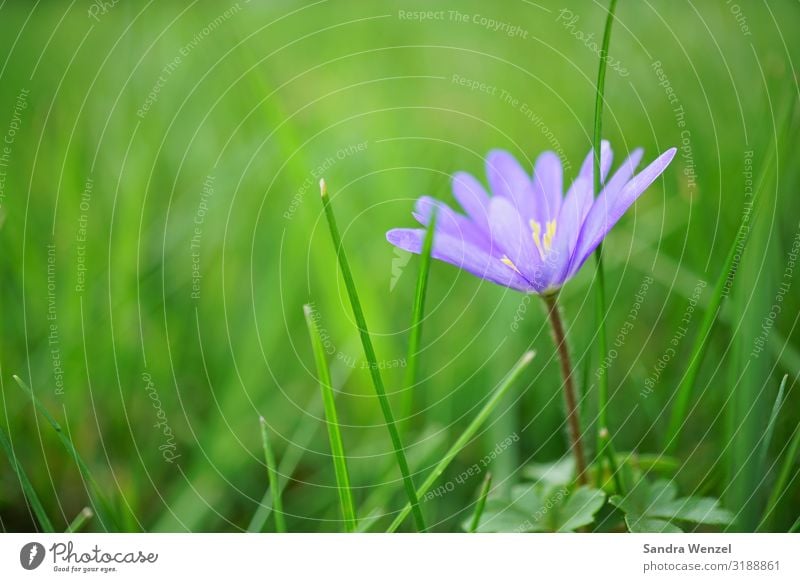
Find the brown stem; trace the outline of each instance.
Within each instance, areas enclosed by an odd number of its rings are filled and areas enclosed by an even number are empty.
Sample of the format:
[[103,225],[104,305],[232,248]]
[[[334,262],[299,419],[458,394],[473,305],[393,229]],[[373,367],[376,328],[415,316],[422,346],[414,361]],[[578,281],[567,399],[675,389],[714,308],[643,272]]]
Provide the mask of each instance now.
[[575,459],[578,484],[583,485],[587,483],[586,474],[586,462],[581,437],[581,432],[579,412],[568,347],[561,317],[557,304],[556,295],[544,295],[543,298],[547,307],[548,317],[553,331],[554,341],[559,356],[563,381],[563,389],[566,406],[566,415],[572,453]]

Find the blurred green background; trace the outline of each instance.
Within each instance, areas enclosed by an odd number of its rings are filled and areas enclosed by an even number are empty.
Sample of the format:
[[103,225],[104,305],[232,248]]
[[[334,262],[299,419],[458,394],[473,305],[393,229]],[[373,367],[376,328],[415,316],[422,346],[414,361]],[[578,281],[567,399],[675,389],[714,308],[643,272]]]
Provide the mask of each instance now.
[[[0,251],[2,424],[58,529],[90,502],[80,472],[11,375],[26,380],[70,435],[130,531],[234,531],[248,528],[267,487],[259,434],[258,415],[267,418],[287,484],[284,504],[291,531],[340,530],[334,477],[302,304],[312,302],[326,334],[359,513],[390,516],[405,502],[322,215],[316,182],[325,175],[389,390],[398,409],[410,399],[413,413],[403,422],[414,476],[420,482],[522,352],[532,346],[539,354],[501,410],[451,466],[451,479],[513,434],[520,438],[490,464],[498,488],[509,487],[530,461],[552,461],[566,453],[557,363],[539,303],[439,263],[432,266],[420,380],[411,397],[401,391],[418,258],[394,252],[383,236],[388,228],[410,225],[414,198],[428,193],[453,203],[448,176],[463,169],[484,180],[483,158],[491,148],[506,148],[531,165],[540,150],[555,149],[570,163],[565,175],[573,178],[589,149],[604,2],[391,2],[232,2],[4,2],[0,7],[0,131],[6,138],[0,204]],[[783,113],[798,96],[797,2],[620,2],[611,44],[604,132],[620,161],[633,147],[644,146],[646,162],[671,146],[683,147],[670,167],[608,236],[606,253],[612,430],[618,450],[660,453],[674,394],[712,287],[746,210],[748,181],[767,176],[757,196],[758,221],[713,335],[677,452],[681,490],[715,495],[741,516],[737,529],[753,530],[783,451],[798,423],[798,284],[785,274],[798,228],[797,118]],[[584,423],[590,427],[596,413],[592,262],[562,292],[573,355],[584,385]],[[456,532],[481,484],[476,477],[422,507],[434,529]],[[0,462],[0,518],[5,531],[36,529],[16,477],[5,457]],[[756,450],[781,378],[787,372],[788,396],[767,461],[757,466]],[[673,339],[701,282],[696,311],[649,394],[644,388]],[[795,464],[789,494],[781,499],[775,529],[788,529],[800,510]],[[760,354],[751,355],[782,282],[791,283]],[[623,341],[614,343],[627,320],[633,324]]]

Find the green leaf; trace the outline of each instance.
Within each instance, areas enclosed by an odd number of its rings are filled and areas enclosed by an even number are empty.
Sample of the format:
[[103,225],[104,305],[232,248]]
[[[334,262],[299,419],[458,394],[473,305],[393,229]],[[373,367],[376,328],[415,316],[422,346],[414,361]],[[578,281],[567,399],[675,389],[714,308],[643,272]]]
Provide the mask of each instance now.
[[682,533],[682,530],[668,521],[662,519],[648,518],[638,518],[626,515],[625,520],[630,532],[635,533]]
[[[515,504],[509,504],[508,499],[498,498],[489,498],[479,524],[476,530],[478,532],[525,532],[544,531],[544,523],[532,522],[529,515]],[[469,524],[465,521],[464,526]]]
[[581,527],[591,524],[594,520],[594,516],[605,503],[605,493],[599,490],[584,486],[577,489],[567,497],[566,502],[555,513],[557,524],[555,531],[560,532],[574,531]]
[[[734,517],[731,512],[720,507],[717,499],[705,497],[677,497],[677,487],[672,481],[661,480],[651,483],[641,478],[626,496],[615,495],[611,497],[609,502],[625,513],[625,520],[630,532],[667,531],[682,531],[671,522],[675,521],[711,525],[725,525],[732,522]],[[670,529],[665,530],[665,522]]]
[[526,466],[523,471],[523,475],[527,478],[535,482],[542,482],[552,486],[561,485],[568,485],[573,481],[575,473],[575,465],[574,460],[570,455],[554,462],[548,463],[533,463]]
[[512,488],[510,498],[495,498],[489,499],[477,531],[486,532],[565,532],[574,531],[593,522],[595,515],[605,502],[605,495],[602,491],[584,486],[577,488],[571,493],[564,487],[549,487],[540,483],[528,485],[518,485]]
[[688,497],[674,501],[664,508],[662,515],[667,518],[671,518],[700,524],[719,525],[725,525],[733,521],[734,515],[729,511],[720,507],[717,499],[707,497],[703,498]]

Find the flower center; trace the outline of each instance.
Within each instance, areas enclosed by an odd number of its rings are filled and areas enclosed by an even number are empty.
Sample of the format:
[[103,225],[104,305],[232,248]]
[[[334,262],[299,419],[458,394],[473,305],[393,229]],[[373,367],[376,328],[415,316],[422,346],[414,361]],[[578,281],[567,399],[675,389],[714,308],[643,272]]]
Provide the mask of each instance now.
[[556,232],[556,220],[554,219],[546,223],[546,230],[542,238],[542,227],[540,223],[531,219],[529,223],[532,230],[532,238],[541,258],[544,259],[545,255],[552,249],[552,242]]

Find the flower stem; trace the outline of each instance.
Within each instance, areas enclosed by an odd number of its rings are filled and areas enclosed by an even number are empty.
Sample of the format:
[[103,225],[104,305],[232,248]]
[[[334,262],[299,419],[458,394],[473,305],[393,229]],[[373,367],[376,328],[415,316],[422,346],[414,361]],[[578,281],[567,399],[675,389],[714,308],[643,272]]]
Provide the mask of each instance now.
[[559,356],[563,381],[563,389],[566,407],[566,416],[572,453],[575,459],[577,478],[578,483],[582,485],[586,484],[586,461],[581,436],[581,429],[576,391],[574,382],[571,362],[562,320],[558,307],[556,295],[543,295],[553,333],[555,345]]

